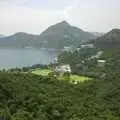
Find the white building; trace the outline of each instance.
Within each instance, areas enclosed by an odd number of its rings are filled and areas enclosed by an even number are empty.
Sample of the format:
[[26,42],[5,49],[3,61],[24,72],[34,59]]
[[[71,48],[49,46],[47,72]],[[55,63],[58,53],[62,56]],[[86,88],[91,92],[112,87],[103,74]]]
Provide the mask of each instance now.
[[53,62],[51,63],[56,64],[58,63],[58,58],[56,58],[58,57],[54,58]]
[[77,51],[80,51],[81,48],[76,48]]
[[94,45],[92,44],[84,44],[86,45],[81,45],[81,48],[94,48]]
[[56,72],[64,73],[69,72],[67,73],[71,73],[71,68],[69,64],[67,65],[65,65],[57,66],[55,69]]
[[92,56],[87,59],[87,60],[91,60],[96,58],[97,60],[103,53],[103,51],[99,51],[97,54]]
[[106,62],[105,60],[97,60],[98,66],[100,67],[104,67]]
[[64,46],[63,52],[64,51],[65,51],[69,52],[71,49],[69,46]]
[[72,45],[70,46],[64,46],[63,51],[69,52],[73,52],[77,50],[76,46]]

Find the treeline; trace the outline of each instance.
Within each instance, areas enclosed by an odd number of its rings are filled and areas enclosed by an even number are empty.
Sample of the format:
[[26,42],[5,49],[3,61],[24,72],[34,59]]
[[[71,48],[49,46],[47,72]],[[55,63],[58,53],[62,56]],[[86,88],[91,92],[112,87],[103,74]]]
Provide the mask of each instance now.
[[[20,68],[12,68],[7,70],[10,72],[28,72],[32,70],[33,69],[41,68],[42,69],[50,67],[47,65],[40,64],[36,64],[34,65]],[[5,71],[5,70],[4,69],[4,71]]]

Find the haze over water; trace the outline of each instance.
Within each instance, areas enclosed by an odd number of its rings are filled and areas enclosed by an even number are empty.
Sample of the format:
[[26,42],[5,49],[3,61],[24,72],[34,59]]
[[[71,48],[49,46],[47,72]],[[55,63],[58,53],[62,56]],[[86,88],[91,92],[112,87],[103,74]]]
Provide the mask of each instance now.
[[35,64],[48,64],[55,58],[57,53],[56,52],[39,49],[35,49],[33,48],[31,49],[0,49],[0,69],[5,69],[14,68],[18,67],[31,66]]

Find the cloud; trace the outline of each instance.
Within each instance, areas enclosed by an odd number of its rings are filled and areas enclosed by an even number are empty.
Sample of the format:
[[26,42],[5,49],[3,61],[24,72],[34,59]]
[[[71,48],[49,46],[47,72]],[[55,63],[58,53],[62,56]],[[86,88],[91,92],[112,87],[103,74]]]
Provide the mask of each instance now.
[[[72,3],[66,5],[60,9],[49,9],[49,6],[45,7],[39,4],[37,5],[40,7],[33,7],[30,5],[29,5],[31,0],[29,0],[29,4],[27,4],[28,2],[28,0],[0,0],[0,34],[12,34],[16,32],[23,32],[36,33],[40,33],[44,30],[49,26],[58,22],[63,21],[61,20],[66,20],[71,24],[80,28],[87,31],[93,31],[104,32],[108,31],[113,28],[120,28],[120,16],[119,7],[110,7],[103,5],[105,6],[100,7],[96,5],[91,5],[90,6],[91,2],[90,3],[86,0],[88,4],[82,4],[81,0],[73,0],[78,2],[74,2],[71,0],[65,3]],[[61,6],[53,2],[49,5],[53,6],[57,6]],[[116,5],[119,6],[119,4]],[[55,0],[51,0],[53,1]],[[62,1],[64,0],[60,0]]]
[[67,6],[64,11],[67,12],[73,9],[75,7],[72,5],[68,6]]
[[94,6],[96,7],[86,6],[88,5],[84,6],[73,5],[66,7],[65,11],[68,15],[69,16],[69,20],[73,25],[78,26],[83,29],[89,31],[93,31],[106,32],[114,28],[120,28],[120,13],[118,8],[114,7],[100,7]]
[[29,1],[31,0],[0,0],[0,2],[4,3],[5,4],[19,4],[17,5],[21,4],[24,4],[28,2]]
[[67,16],[67,14],[63,11],[43,10],[45,9],[35,9],[23,6],[6,6],[0,8],[0,13],[1,17],[0,22],[0,33],[11,34],[13,34],[15,32],[20,32],[20,31],[24,32],[35,33],[40,33],[50,25],[54,24],[55,23],[59,22],[63,20],[68,19]]

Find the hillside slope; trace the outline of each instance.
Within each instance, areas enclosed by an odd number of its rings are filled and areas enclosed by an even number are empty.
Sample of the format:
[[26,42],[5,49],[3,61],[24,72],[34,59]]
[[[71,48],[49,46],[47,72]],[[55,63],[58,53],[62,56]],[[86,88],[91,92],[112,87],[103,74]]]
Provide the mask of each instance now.
[[120,48],[120,29],[114,29],[112,30],[104,35],[104,36],[98,38],[94,41],[96,45],[96,47],[103,49],[115,49]]
[[32,46],[32,41],[34,41],[39,38],[38,37],[37,35],[33,35],[21,32],[18,33],[16,33],[13,35],[2,38],[0,38],[0,47],[5,47],[10,48],[8,47],[12,48],[10,47],[17,48],[23,48],[28,46]]
[[51,26],[40,35],[40,41],[37,42],[41,42],[41,40],[44,45],[44,47],[51,48],[63,48],[65,46],[76,45],[82,42],[85,42],[90,39],[95,38],[95,36],[88,32],[86,32],[76,27],[74,27],[69,24],[65,21],[62,22]]
[[64,81],[59,81],[54,78],[45,77],[32,75],[33,74],[22,74],[18,73],[0,72],[0,119],[3,120],[38,120],[38,119],[45,120],[81,120],[79,119],[88,120],[119,120],[120,118],[120,102],[119,104],[120,98],[120,78],[119,80],[120,74],[119,68],[120,66],[119,60],[120,58],[119,51],[117,51],[109,62],[110,64],[107,65],[105,70],[106,74],[106,78],[104,79],[93,80],[75,85],[68,83],[70,82]]
[[66,46],[75,45],[80,43],[84,41],[84,42],[88,40],[89,39],[95,38],[95,36],[88,32],[86,32],[82,30],[72,26],[65,21],[62,22],[51,26],[49,28],[39,35],[33,35],[26,33],[22,33],[24,32],[17,33],[13,35],[2,38],[0,38],[0,47],[7,47],[18,48],[18,47],[22,48],[31,46],[33,47],[42,48],[40,47],[49,48],[53,48],[60,49],[65,47],[63,46]]

